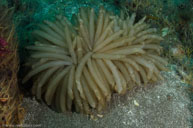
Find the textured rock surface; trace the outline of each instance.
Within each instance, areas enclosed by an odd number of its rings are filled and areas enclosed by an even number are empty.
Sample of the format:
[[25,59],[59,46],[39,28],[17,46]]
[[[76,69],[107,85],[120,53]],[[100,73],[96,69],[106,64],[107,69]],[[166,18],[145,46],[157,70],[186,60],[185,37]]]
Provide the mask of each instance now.
[[25,118],[24,125],[33,127],[50,128],[129,128],[187,128],[191,128],[190,117],[191,119],[191,113],[188,108],[188,106],[191,102],[186,93],[185,88],[178,78],[174,73],[170,72],[171,73],[163,73],[165,80],[160,82],[155,85],[151,85],[146,88],[138,87],[127,93],[127,95],[121,97],[114,95],[112,103],[108,106],[107,111],[99,115],[89,117],[87,116],[74,113],[65,114],[59,114],[54,112],[48,108],[46,106],[35,101],[27,98],[24,101],[24,105],[26,109],[27,113]]

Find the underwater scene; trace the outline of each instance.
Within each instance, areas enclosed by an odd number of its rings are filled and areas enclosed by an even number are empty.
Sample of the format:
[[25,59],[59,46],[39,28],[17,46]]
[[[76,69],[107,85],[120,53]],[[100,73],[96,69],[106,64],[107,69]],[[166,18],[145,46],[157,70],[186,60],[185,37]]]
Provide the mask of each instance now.
[[0,0],[0,128],[193,128],[193,0]]

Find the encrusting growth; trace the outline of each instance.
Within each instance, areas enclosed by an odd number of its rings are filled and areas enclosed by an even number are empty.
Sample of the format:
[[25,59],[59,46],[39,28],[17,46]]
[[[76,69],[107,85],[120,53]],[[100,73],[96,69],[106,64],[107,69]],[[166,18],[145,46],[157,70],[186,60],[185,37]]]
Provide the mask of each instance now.
[[155,34],[157,29],[151,28],[145,22],[144,24],[145,17],[136,23],[134,23],[135,18],[135,14],[127,17],[122,13],[120,17],[118,16],[112,15],[102,8],[99,11],[98,16],[93,9],[87,9],[81,8],[80,12],[77,16],[77,24],[71,24],[65,17],[57,16],[55,22],[46,21],[41,25],[39,30],[35,30],[34,34],[37,40],[34,46],[29,46],[26,48],[32,51],[31,60],[29,63],[31,66],[31,71],[27,74],[23,80],[23,84],[30,79],[34,79],[32,91],[35,96],[39,99],[43,98],[48,105],[52,105],[58,112],[72,111],[72,106],[74,106],[76,112],[87,113],[93,108],[101,111],[105,106],[106,102],[110,101],[112,93],[116,92],[120,94],[125,94],[128,88],[134,85],[146,84],[150,81],[156,81],[162,78],[160,74],[160,70],[166,70],[165,66],[167,63],[164,59],[159,56],[161,49],[159,42],[164,39]]

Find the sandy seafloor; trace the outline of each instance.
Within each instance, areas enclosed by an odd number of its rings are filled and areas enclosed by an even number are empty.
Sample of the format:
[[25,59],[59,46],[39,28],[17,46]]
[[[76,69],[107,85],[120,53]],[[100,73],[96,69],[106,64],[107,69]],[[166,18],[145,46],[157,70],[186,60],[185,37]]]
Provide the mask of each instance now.
[[59,114],[53,111],[43,104],[38,103],[35,99],[25,98],[23,105],[26,110],[26,114],[23,127],[38,128],[99,128],[191,128],[191,124],[190,119],[192,118],[189,106],[191,102],[183,84],[177,75],[173,72],[165,73],[164,71],[163,74],[165,80],[158,83],[154,85],[148,85],[149,87],[145,88],[139,87],[130,91],[124,96],[120,97],[115,94],[112,99],[112,101],[105,112],[99,115],[96,115],[93,117],[75,113]]

